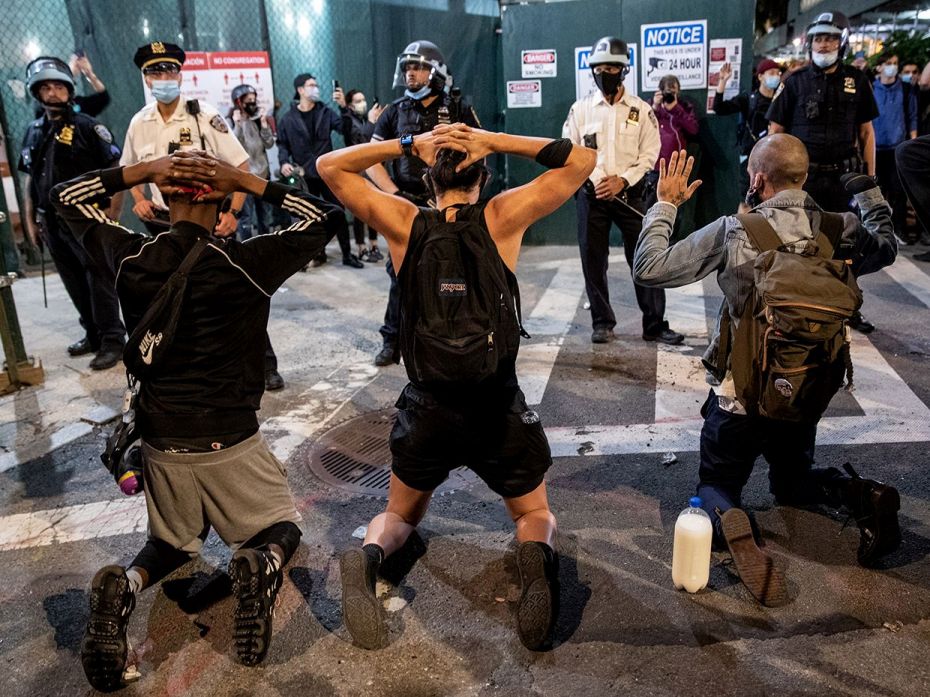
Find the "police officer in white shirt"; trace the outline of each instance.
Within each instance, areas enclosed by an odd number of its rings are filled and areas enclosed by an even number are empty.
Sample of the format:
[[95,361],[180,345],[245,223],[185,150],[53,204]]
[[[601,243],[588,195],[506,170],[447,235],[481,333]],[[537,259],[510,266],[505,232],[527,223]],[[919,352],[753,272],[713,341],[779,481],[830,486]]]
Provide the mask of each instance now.
[[[614,37],[604,37],[596,42],[589,61],[598,90],[573,104],[563,128],[563,135],[575,143],[597,150],[597,165],[588,180],[576,196],[580,253],[592,318],[592,343],[606,343],[614,339],[615,315],[610,305],[607,278],[610,227],[615,223],[621,231],[627,261],[632,269],[633,256],[646,209],[642,197],[644,175],[654,168],[660,148],[658,123],[649,104],[624,89],[623,81],[630,68],[630,53],[626,43]],[[665,320],[665,290],[634,285],[638,304],[643,314],[643,340],[679,345],[684,336],[671,330]]]
[[[133,57],[156,101],[144,107],[131,119],[119,165],[126,166],[164,156],[178,149],[195,148],[210,152],[248,172],[248,155],[215,107],[199,100],[183,100],[181,93],[181,69],[187,55],[179,46],[169,43],[153,42],[140,47]],[[167,229],[167,207],[158,189],[151,186],[152,200],[146,199],[144,187],[138,186],[130,190],[134,200],[133,211],[152,232],[159,228],[156,218],[162,220],[161,229]],[[221,214],[214,233],[224,237],[235,232],[245,197],[241,192],[232,196],[228,209]]]

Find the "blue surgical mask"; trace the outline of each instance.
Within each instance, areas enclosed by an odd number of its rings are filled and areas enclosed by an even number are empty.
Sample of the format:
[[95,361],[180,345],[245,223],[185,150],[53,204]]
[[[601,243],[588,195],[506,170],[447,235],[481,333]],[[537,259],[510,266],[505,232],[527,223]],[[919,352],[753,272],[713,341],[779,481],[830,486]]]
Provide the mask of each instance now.
[[154,98],[159,102],[163,104],[169,104],[176,100],[180,94],[180,86],[178,82],[174,80],[155,80],[152,84],[151,91]]
[[898,66],[893,64],[883,66],[882,71],[884,76],[888,78],[892,78],[896,76],[898,72]]
[[777,89],[780,84],[781,80],[780,76],[764,76],[764,84],[768,89],[773,90]]
[[405,95],[410,98],[416,100],[421,100],[425,98],[430,95],[431,91],[432,91],[428,83],[415,92],[408,89],[405,90]]
[[913,75],[911,73],[901,74],[901,80],[906,83],[911,83]]

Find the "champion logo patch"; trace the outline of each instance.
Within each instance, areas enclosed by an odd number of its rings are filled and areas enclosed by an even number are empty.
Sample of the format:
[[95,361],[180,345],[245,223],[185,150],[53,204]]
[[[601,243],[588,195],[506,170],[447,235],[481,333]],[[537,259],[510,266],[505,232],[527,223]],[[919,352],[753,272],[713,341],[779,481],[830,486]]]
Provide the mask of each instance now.
[[439,279],[439,296],[465,296],[467,293],[467,285],[464,279]]

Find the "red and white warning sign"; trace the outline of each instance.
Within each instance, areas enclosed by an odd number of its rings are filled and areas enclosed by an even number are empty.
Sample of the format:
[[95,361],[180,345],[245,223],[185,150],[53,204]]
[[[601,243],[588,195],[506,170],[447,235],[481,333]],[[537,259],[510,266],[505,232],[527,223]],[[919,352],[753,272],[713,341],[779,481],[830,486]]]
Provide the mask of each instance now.
[[507,108],[526,108],[541,107],[541,80],[519,80],[519,81],[507,81]]
[[553,49],[544,49],[542,50],[525,50],[521,51],[521,77],[528,78],[557,77],[557,52]]
[[[258,104],[269,114],[273,112],[274,99],[270,63],[267,52],[259,51],[244,51],[240,52],[188,52],[182,71],[182,94],[185,99],[195,99],[202,100],[218,109],[225,116],[232,104],[231,93],[234,88],[242,84],[250,85],[256,89]],[[154,100],[148,89],[144,87],[146,104]]]

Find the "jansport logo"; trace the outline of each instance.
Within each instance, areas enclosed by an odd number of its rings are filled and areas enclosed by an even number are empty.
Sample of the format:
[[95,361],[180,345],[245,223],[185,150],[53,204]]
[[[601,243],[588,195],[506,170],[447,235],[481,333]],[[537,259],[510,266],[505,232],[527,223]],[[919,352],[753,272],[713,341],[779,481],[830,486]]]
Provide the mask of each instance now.
[[156,336],[147,330],[146,333],[140,342],[139,348],[142,360],[145,365],[151,365],[153,357],[154,348],[162,342],[163,335],[160,331]]
[[439,296],[465,296],[467,293],[467,285],[465,281],[461,279],[440,279],[439,284]]

